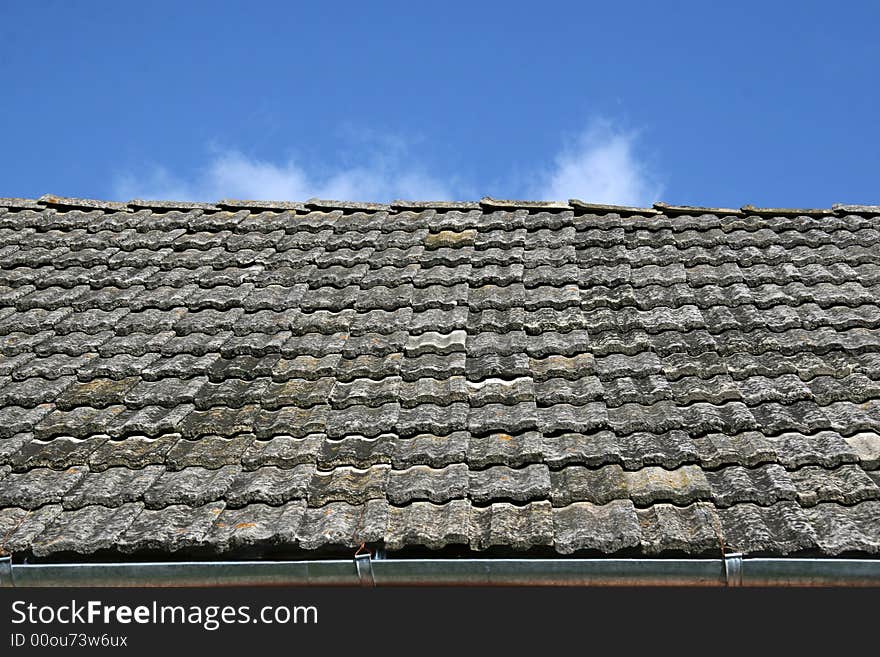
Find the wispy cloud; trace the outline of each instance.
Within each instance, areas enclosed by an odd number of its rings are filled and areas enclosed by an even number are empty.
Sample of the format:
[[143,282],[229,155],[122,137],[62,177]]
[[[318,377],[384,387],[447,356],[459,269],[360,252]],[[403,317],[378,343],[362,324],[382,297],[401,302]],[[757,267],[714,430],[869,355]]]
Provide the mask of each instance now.
[[397,157],[370,156],[363,166],[345,167],[322,175],[309,172],[294,161],[278,164],[248,157],[240,152],[232,150],[219,153],[201,170],[189,178],[171,175],[164,167],[154,167],[146,176],[124,175],[117,180],[114,188],[115,196],[121,199],[139,198],[210,201],[228,198],[271,200],[304,200],[312,197],[343,200],[369,200],[386,201],[397,198],[441,200],[453,197],[453,191],[449,182],[431,176],[412,164]]
[[[346,164],[328,168],[315,167],[308,169],[295,159],[280,163],[256,159],[236,150],[217,151],[204,167],[189,176],[180,176],[159,165],[137,175],[129,174],[118,177],[114,186],[114,196],[122,200],[137,198],[211,201],[226,198],[273,200],[303,200],[313,197],[344,200],[387,201],[397,198],[435,200],[471,199],[483,192],[477,181],[462,182],[454,177],[432,175],[411,154],[412,150],[398,138],[374,138],[358,145],[362,150],[354,165]],[[637,133],[618,130],[610,121],[596,122],[562,148],[545,170],[531,171],[528,179],[534,182],[525,185],[505,184],[494,194],[511,198],[529,198],[553,200],[580,198],[585,201],[639,205],[650,204],[662,190],[637,152]]]
[[558,153],[550,167],[537,177],[538,182],[531,191],[531,197],[558,200],[576,198],[589,202],[644,206],[658,199],[663,188],[644,160],[637,152],[638,132],[620,130],[610,121],[598,120],[593,122],[587,130],[573,139]]

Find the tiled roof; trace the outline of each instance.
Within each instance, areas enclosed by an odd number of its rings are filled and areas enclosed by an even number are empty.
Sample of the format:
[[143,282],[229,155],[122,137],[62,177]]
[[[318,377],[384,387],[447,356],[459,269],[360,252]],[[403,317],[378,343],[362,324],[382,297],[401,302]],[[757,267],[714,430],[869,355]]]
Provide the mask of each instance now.
[[37,558],[78,554],[298,554],[382,543],[390,551],[421,548],[526,549],[563,554],[719,554],[720,546],[754,555],[880,553],[880,206],[834,206],[831,210],[719,209],[664,205],[643,209],[582,203],[534,203],[485,199],[477,203],[394,202],[387,205],[311,200],[301,204],[226,200],[211,204],[141,201],[119,203],[49,197],[0,201],[0,547]]

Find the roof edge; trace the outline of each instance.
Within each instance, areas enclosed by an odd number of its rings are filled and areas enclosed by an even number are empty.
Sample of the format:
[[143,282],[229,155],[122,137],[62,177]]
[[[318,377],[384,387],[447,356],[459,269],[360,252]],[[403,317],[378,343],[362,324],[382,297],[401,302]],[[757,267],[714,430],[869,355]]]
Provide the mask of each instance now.
[[762,208],[751,205],[746,205],[741,208],[741,212],[745,214],[764,216],[832,216],[835,214],[834,210],[828,209],[805,209],[783,208]]
[[572,209],[568,202],[550,201],[507,200],[497,199],[487,196],[480,199],[479,204],[482,208],[489,209],[509,210],[524,209],[549,210],[554,210],[567,211]]
[[655,209],[666,215],[697,215],[708,214],[723,215],[742,216],[745,214],[742,209],[734,208],[715,208],[703,206],[679,205],[670,204],[663,202],[656,202],[652,205]]
[[229,211],[276,212],[292,211],[306,213],[312,211],[351,213],[358,212],[382,212],[478,210],[573,211],[577,213],[616,214],[623,216],[690,215],[712,214],[739,216],[804,216],[817,218],[849,215],[880,216],[880,205],[834,203],[830,209],[818,208],[765,208],[748,204],[738,208],[728,208],[671,204],[658,201],[651,207],[644,207],[588,202],[573,198],[566,201],[539,201],[498,199],[487,196],[477,201],[437,201],[395,200],[388,203],[361,202],[312,198],[303,202],[289,201],[221,199],[215,203],[182,201],[136,199],[124,202],[61,196],[46,194],[37,199],[0,197],[0,209],[16,211],[56,209],[61,211],[80,210],[84,211],[127,212],[142,210],[153,210],[158,212],[199,210],[209,212]]
[[842,215],[847,214],[872,215],[880,215],[880,205],[869,205],[847,204],[832,204],[832,210],[835,214]]
[[582,210],[587,212],[598,211],[609,213],[616,213],[622,216],[637,215],[641,215],[648,216],[661,214],[660,210],[653,208],[642,208],[635,206],[629,206],[609,204],[591,203],[582,201],[579,199],[569,199],[568,204],[576,210]]
[[289,211],[301,211],[305,212],[309,210],[304,203],[288,201],[250,200],[228,199],[222,199],[215,204],[222,210],[247,210],[259,212],[268,211],[278,212]]
[[126,203],[110,201],[69,197],[63,197],[50,194],[45,194],[36,201],[50,208],[56,208],[64,210],[108,210],[120,212],[127,212],[131,210]]

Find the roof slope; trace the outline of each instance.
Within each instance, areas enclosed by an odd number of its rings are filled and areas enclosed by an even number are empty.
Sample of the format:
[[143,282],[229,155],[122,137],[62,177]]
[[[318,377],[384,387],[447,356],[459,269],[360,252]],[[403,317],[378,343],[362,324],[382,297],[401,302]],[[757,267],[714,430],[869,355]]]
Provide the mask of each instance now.
[[880,553],[880,207],[837,206],[832,210],[715,210],[661,205],[648,209],[510,202],[377,204],[224,202],[213,205],[137,201],[127,204],[45,197],[37,201],[0,198],[0,540],[5,549],[35,556],[203,551],[232,554],[351,548],[365,541],[393,549],[431,547],[542,549],[558,553],[713,554],[723,545],[751,554]]

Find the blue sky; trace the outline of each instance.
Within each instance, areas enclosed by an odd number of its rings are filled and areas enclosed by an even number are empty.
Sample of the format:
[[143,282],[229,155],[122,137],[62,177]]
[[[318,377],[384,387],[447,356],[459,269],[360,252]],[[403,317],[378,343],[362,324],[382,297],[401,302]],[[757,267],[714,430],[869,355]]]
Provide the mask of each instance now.
[[872,2],[477,2],[109,2],[0,0],[0,119],[3,153],[0,163],[0,196],[36,197],[44,193],[125,200],[136,197],[212,200],[223,197],[304,199],[312,196],[366,200],[467,198],[579,198],[590,201],[646,204],[655,200],[717,206],[829,207],[833,202],[880,203],[880,3]]

